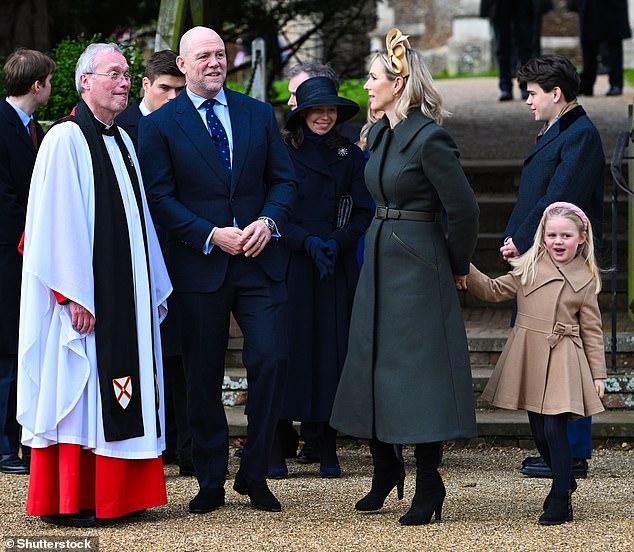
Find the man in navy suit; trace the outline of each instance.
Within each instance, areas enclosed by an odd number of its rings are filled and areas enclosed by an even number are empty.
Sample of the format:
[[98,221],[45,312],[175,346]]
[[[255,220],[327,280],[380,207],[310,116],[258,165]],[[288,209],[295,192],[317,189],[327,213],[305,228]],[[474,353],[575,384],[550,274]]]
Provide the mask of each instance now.
[[[544,123],[535,145],[524,162],[517,201],[506,228],[504,243],[500,250],[505,260],[527,252],[533,243],[535,233],[545,207],[554,202],[565,201],[578,205],[587,215],[592,225],[595,241],[595,254],[600,260],[602,233],[605,158],[599,133],[577,100],[580,78],[574,65],[564,56],[548,55],[533,59],[518,70],[518,79],[527,84],[528,97],[526,101],[535,120]],[[568,422],[568,437],[571,449],[574,476],[587,477],[587,460],[591,455],[591,417]],[[540,457],[528,457],[520,470],[526,475],[550,478],[551,470],[547,461]]]
[[177,64],[187,79],[186,91],[160,109],[142,119],[139,130],[139,155],[154,219],[168,232],[167,262],[181,317],[183,357],[186,369],[188,413],[192,442],[192,454],[200,491],[189,503],[190,513],[210,512],[224,504],[224,487],[228,462],[228,430],[221,395],[231,311],[244,334],[243,360],[247,371],[249,389],[247,441],[233,488],[240,494],[248,495],[254,508],[280,512],[281,506],[266,484],[267,462],[277,420],[287,362],[285,277],[289,253],[276,238],[283,233],[297,187],[292,164],[283,144],[271,106],[224,88],[227,64],[224,42],[214,30],[196,26],[182,36]]
[[[165,385],[166,450],[162,454],[163,464],[179,464],[179,475],[188,476],[196,475],[191,458],[191,439],[186,417],[186,395],[184,371],[182,362],[178,310],[173,300],[168,299],[168,314],[161,326],[161,337],[163,368]],[[170,49],[155,52],[146,63],[142,81],[143,97],[135,100],[130,106],[115,118],[116,124],[127,132],[138,152],[138,125],[141,118],[155,111],[179,95],[185,87],[185,78],[176,64],[177,54]],[[156,224],[156,230],[164,255],[167,238],[165,231]]]
[[30,182],[38,146],[44,135],[42,128],[33,118],[34,111],[47,103],[51,90],[51,78],[55,68],[55,62],[43,53],[34,50],[18,49],[7,58],[3,71],[3,75],[7,96],[0,104],[0,265],[2,269],[0,273],[0,473],[29,473],[28,462],[18,456],[20,428],[15,419],[18,330],[22,259],[17,247],[24,229],[26,209]]

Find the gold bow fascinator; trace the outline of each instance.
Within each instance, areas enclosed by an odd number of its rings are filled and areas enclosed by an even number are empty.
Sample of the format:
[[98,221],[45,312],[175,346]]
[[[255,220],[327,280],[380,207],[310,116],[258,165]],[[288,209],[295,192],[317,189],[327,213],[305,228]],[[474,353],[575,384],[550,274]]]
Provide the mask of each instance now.
[[390,66],[393,71],[402,77],[407,77],[409,74],[409,70],[406,55],[406,48],[411,48],[408,39],[409,35],[403,35],[400,30],[396,28],[392,28],[386,35],[387,58]]

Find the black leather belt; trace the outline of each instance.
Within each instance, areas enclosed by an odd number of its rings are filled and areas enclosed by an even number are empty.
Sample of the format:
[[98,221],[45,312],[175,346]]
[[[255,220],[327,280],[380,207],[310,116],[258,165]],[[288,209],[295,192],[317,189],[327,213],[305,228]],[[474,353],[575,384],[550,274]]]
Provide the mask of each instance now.
[[395,209],[382,206],[376,206],[375,217],[382,220],[391,219],[398,219],[412,221],[419,221],[432,222],[436,220],[437,214],[434,212],[423,211],[403,210]]

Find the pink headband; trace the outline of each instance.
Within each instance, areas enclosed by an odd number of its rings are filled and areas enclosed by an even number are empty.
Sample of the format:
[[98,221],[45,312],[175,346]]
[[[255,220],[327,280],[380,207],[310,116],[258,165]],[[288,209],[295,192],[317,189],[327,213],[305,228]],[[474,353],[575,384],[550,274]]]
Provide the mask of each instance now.
[[551,204],[545,209],[542,218],[542,222],[546,217],[552,210],[561,208],[571,211],[579,217],[582,222],[584,228],[587,232],[589,221],[585,213],[576,205],[572,203],[566,202],[556,202]]

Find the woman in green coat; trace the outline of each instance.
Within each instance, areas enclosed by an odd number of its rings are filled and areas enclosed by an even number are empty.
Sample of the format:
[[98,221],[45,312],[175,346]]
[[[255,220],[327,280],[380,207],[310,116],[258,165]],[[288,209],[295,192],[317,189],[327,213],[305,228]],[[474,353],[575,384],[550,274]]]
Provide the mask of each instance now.
[[[378,207],[366,236],[364,260],[353,308],[348,351],[334,404],[330,425],[346,434],[369,439],[374,466],[371,491],[354,506],[361,511],[378,510],[394,486],[402,499],[404,468],[394,448],[394,444],[416,444],[416,490],[410,510],[399,519],[402,525],[428,524],[434,512],[439,520],[446,491],[438,470],[444,440],[473,437],[477,433],[467,341],[455,283],[465,281],[477,237],[479,211],[476,199],[460,165],[456,145],[440,124],[445,111],[420,53],[410,48],[407,38],[394,28],[386,37],[388,52],[375,56],[365,88],[369,95],[369,111],[386,113],[367,133],[369,160],[365,171],[366,183]],[[446,214],[446,228],[440,223],[442,209]]]

